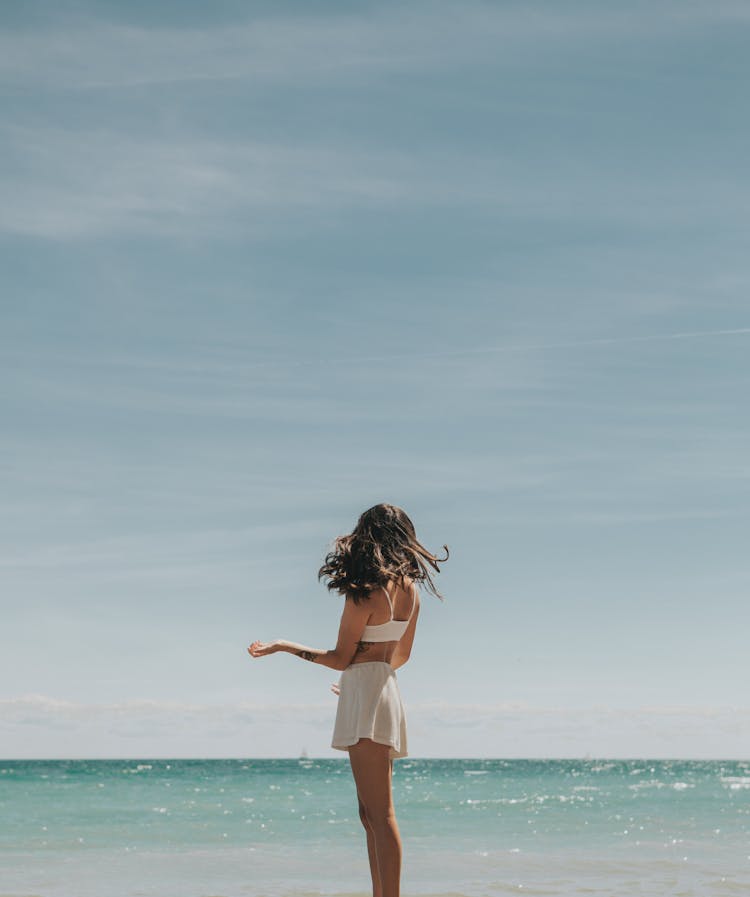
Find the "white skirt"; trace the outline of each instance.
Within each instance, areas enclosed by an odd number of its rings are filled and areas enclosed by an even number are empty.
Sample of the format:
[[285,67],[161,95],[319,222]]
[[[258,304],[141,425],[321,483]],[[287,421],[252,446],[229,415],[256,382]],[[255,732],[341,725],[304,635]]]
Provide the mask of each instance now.
[[406,717],[394,669],[386,662],[364,662],[350,665],[342,673],[339,683],[340,691],[331,747],[346,751],[361,738],[367,738],[379,743],[389,745],[391,758],[407,757]]

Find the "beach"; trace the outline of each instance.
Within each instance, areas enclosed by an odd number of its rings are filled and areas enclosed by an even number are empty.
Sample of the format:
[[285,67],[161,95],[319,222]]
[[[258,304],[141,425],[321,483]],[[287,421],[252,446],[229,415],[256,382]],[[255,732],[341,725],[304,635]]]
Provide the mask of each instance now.
[[[370,894],[364,841],[348,760],[285,759],[281,760],[0,760],[0,897],[264,897],[307,897],[324,894],[350,897]],[[750,762],[695,760],[427,760],[407,758],[394,764],[394,797],[404,845],[403,894],[446,897],[516,894],[555,895],[730,895],[750,892]]]

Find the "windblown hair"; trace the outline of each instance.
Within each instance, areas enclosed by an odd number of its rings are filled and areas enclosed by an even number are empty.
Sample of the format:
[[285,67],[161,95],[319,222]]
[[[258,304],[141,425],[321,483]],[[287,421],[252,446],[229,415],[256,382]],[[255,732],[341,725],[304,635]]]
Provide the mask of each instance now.
[[440,572],[439,563],[445,562],[449,556],[448,546],[444,545],[445,557],[439,558],[427,550],[418,540],[412,522],[403,510],[390,504],[377,504],[363,513],[352,532],[335,540],[332,551],[327,554],[318,574],[318,579],[327,578],[327,588],[352,598],[356,604],[365,600],[371,592],[393,580],[402,581],[405,576],[425,585],[435,596],[443,600],[433,582],[430,571]]

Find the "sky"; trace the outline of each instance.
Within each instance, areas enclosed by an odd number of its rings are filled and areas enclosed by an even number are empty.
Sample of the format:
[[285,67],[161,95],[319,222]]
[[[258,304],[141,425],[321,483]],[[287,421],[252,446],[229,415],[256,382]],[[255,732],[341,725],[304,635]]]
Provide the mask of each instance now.
[[444,602],[425,593],[411,662],[398,671],[414,757],[750,757],[747,644],[750,344],[748,6],[738,2],[456,2],[308,3],[71,2],[4,4],[0,12],[0,495],[0,755],[11,757],[343,756],[330,748],[337,673],[287,655],[252,660],[245,649],[255,639],[285,638],[320,649],[334,646],[342,603],[316,577],[333,537],[351,530],[362,510],[383,500],[405,508],[427,548],[451,550],[437,580]]

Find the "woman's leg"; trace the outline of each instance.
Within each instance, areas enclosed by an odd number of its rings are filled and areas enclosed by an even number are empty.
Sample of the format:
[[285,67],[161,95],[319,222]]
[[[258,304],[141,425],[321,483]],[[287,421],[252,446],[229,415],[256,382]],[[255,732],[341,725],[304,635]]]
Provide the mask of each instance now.
[[359,803],[359,815],[366,832],[368,857],[372,881],[373,892],[372,897],[382,897],[382,890],[377,862],[377,856],[374,835],[372,828],[367,819],[364,805],[360,798]]
[[[364,808],[364,815],[371,831],[381,890],[376,897],[399,897],[402,848],[392,798],[392,764],[389,747],[361,737],[358,743],[349,748],[350,761],[359,799]],[[377,886],[374,874],[373,887]]]

